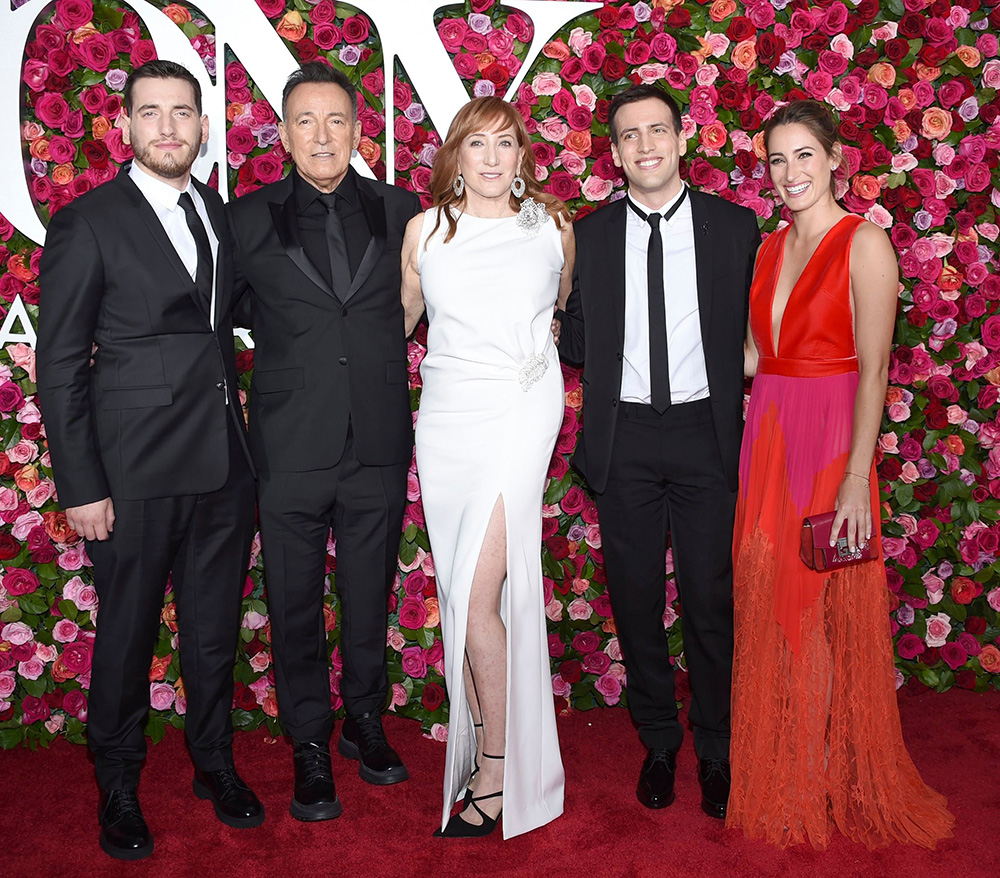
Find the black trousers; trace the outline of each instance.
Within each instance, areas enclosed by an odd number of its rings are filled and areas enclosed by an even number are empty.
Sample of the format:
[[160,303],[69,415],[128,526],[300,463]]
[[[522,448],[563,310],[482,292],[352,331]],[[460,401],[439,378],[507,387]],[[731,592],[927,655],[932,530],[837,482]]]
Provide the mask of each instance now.
[[286,732],[296,741],[327,741],[333,729],[330,688],[330,667],[323,610],[327,541],[331,527],[336,541],[336,589],[341,602],[340,647],[343,663],[341,694],[349,715],[383,710],[387,700],[387,601],[395,570],[406,498],[407,465],[365,466],[357,460],[352,433],[349,429],[344,455],[334,467],[318,471],[261,473],[259,477],[259,511],[279,715]]
[[678,719],[667,637],[662,622],[665,605],[665,556],[668,531],[671,537],[676,580],[682,607],[685,654],[692,692],[690,714],[698,758],[728,758],[733,640],[732,579],[732,538],[736,496],[725,480],[709,400],[671,406],[661,417],[649,406],[623,403],[616,430],[607,488],[597,499],[609,593],[626,668],[629,705],[643,742],[650,748],[679,749],[683,732]]
[[241,619],[241,603],[254,524],[254,481],[232,424],[229,427],[229,477],[224,487],[211,493],[146,500],[113,500],[116,518],[113,533],[107,541],[87,541],[87,552],[92,561],[99,606],[88,707],[88,745],[95,755],[96,779],[103,790],[137,785],[146,749],[143,727],[150,705],[149,669],[159,628],[167,577],[171,574],[177,612],[180,663],[187,703],[184,731],[194,763],[203,770],[214,771],[231,765],[233,673]]

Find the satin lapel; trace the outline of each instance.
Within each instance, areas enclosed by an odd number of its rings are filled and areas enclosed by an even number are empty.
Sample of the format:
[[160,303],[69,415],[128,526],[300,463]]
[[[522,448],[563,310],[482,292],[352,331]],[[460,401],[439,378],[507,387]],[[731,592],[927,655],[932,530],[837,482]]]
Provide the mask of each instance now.
[[606,251],[607,255],[603,262],[604,272],[603,284],[605,289],[612,291],[614,315],[619,351],[624,350],[625,295],[626,281],[626,225],[627,211],[624,198],[603,209],[609,211],[607,237],[610,245]]
[[280,245],[296,266],[315,284],[325,293],[339,299],[321,273],[309,259],[301,242],[298,227],[297,209],[294,191],[290,186],[289,195],[283,203],[270,202],[269,205]]
[[369,195],[359,179],[358,192],[371,236],[367,249],[354,277],[351,287],[346,298],[348,299],[358,291],[370,275],[385,249],[387,232],[387,228],[384,199],[380,197]]
[[[231,289],[227,287],[224,281],[229,270],[229,261],[230,257],[229,248],[223,243],[227,240],[228,234],[223,206],[219,200],[212,196],[216,193],[195,181],[196,187],[203,198],[212,228],[219,243],[215,263],[215,308],[216,316],[226,314],[230,305],[230,297]],[[217,318],[212,325],[217,325]]]
[[205,314],[204,305],[190,274],[175,249],[154,210],[145,197],[128,175],[128,165],[124,165],[119,172],[115,182],[120,182],[125,192],[136,208],[149,233],[180,278],[188,287],[190,296],[200,312]]
[[710,336],[709,332],[713,292],[713,266],[712,225],[710,217],[710,198],[715,196],[707,196],[692,190],[690,192],[696,268],[699,308],[703,345],[707,344],[707,340]]

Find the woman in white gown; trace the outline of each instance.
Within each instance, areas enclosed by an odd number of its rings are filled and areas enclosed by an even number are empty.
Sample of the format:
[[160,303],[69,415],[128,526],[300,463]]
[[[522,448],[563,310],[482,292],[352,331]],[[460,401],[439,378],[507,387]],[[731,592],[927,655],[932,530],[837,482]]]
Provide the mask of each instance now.
[[[439,591],[450,713],[441,828],[434,835],[450,837],[486,836],[503,816],[504,839],[543,825],[562,814],[564,781],[556,729],[545,622],[541,564],[541,507],[547,469],[564,413],[563,381],[550,328],[557,297],[563,305],[572,282],[573,230],[564,205],[543,192],[535,180],[535,164],[524,123],[515,108],[497,97],[475,98],[458,113],[435,160],[431,182],[434,207],[410,221],[403,244],[403,300],[410,333],[426,307],[428,318],[427,354],[421,365],[423,387],[416,429],[417,467]],[[449,813],[465,791],[464,810],[452,817]]]

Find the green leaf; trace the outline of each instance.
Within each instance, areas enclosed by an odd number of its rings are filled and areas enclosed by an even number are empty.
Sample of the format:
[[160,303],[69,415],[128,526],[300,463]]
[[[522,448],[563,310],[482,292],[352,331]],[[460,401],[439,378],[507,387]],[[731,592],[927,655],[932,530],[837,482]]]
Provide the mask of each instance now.
[[0,621],[6,623],[17,622],[21,620],[22,616],[22,612],[19,606],[13,605],[6,610],[0,613]]
[[19,745],[24,739],[27,729],[21,726],[14,728],[6,728],[0,729],[0,749],[11,749]]
[[422,648],[428,649],[433,645],[435,638],[433,629],[425,628],[417,630],[416,639]]
[[19,605],[24,612],[39,615],[47,613],[49,605],[43,594],[36,592],[20,596],[17,600]]

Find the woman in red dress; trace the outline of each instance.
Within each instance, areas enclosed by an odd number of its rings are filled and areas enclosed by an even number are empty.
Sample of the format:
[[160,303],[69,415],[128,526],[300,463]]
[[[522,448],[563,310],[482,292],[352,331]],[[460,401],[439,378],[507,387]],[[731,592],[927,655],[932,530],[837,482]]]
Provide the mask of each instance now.
[[734,547],[736,647],[733,684],[732,779],[727,824],[781,847],[802,842],[825,848],[834,828],[871,848],[899,840],[929,847],[950,834],[954,821],[943,798],[923,783],[904,746],[897,709],[885,570],[880,559],[824,573],[810,570],[799,557],[802,518],[836,509],[833,535],[845,524],[850,548],[879,536],[878,493],[873,458],[882,415],[898,287],[897,258],[883,230],[845,211],[835,202],[833,173],[843,160],[834,121],[826,108],[814,101],[796,101],[778,111],[765,128],[770,176],[795,222],[771,234],[759,251],[751,293],[746,375],[755,376],[742,449]]

